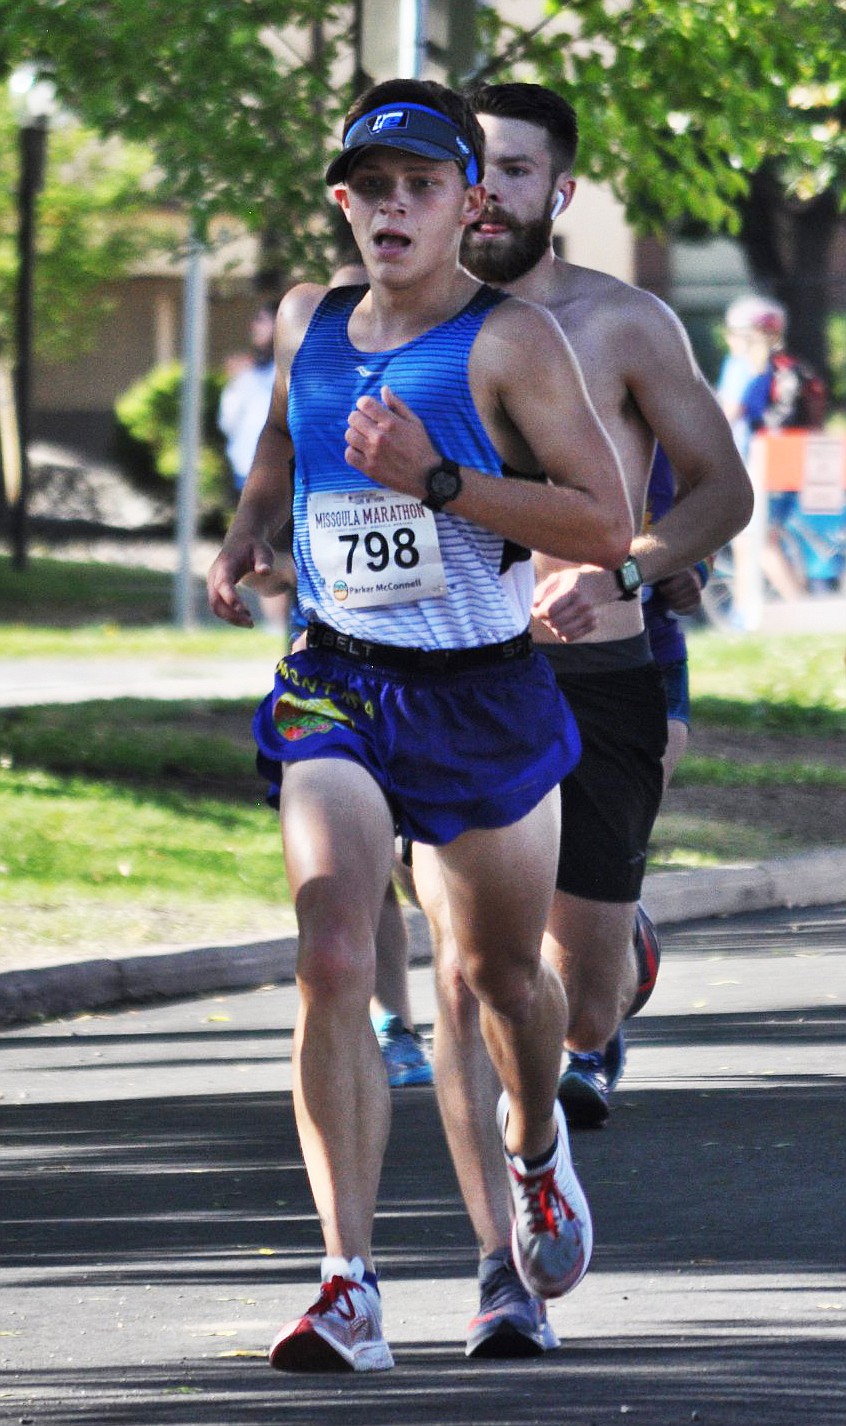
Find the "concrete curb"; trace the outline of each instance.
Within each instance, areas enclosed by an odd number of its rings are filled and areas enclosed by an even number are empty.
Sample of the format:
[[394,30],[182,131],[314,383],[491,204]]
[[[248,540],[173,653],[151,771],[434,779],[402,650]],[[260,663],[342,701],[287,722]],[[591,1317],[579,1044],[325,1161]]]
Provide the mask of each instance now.
[[700,871],[683,871],[654,874],[645,878],[643,899],[653,920],[660,924],[672,924],[719,916],[726,916],[778,907],[788,908],[836,904],[846,898],[846,848],[832,848],[797,856]]
[[[166,999],[185,999],[218,991],[254,988],[267,983],[289,983],[294,979],[296,937],[266,941],[195,947],[0,972],[0,1028],[127,1004]],[[846,848],[836,848],[762,862],[702,870],[651,874],[645,879],[643,899],[657,925],[670,925],[779,907],[801,907],[835,904],[846,898]],[[411,964],[427,963],[431,958],[428,932],[422,912],[411,907],[406,913]]]

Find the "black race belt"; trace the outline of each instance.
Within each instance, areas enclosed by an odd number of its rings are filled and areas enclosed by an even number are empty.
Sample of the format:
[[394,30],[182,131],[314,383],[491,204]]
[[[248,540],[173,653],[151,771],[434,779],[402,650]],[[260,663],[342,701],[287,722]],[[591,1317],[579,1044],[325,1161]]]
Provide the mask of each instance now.
[[356,662],[392,670],[411,672],[454,672],[487,667],[528,657],[533,647],[529,631],[498,643],[458,649],[427,649],[381,644],[339,632],[316,620],[310,620],[307,633],[307,648],[312,649],[325,649]]

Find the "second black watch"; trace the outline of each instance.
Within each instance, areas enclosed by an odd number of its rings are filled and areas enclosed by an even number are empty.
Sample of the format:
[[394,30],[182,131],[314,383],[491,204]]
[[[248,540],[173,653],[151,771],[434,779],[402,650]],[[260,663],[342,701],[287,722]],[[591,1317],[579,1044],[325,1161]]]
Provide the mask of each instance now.
[[443,458],[436,466],[429,470],[426,477],[426,495],[422,502],[425,507],[436,512],[441,511],[445,505],[457,498],[461,492],[463,484],[458,463],[451,459]]
[[623,600],[632,600],[637,596],[643,584],[643,577],[637,559],[630,555],[614,573]]

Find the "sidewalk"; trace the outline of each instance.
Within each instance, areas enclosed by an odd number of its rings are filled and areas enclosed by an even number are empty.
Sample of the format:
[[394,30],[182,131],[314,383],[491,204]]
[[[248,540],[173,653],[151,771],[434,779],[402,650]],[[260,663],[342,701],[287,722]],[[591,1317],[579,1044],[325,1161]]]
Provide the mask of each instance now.
[[170,700],[213,698],[261,698],[272,685],[274,655],[228,660],[224,666],[220,658],[183,657],[163,655],[146,657],[122,657],[110,655],[86,658],[72,657],[0,659],[0,707],[83,702],[102,699],[139,698]]
[[[129,1003],[178,998],[293,980],[297,940],[292,936],[274,940],[187,946],[56,965],[54,956],[45,956],[46,964],[34,964],[31,953],[17,964],[7,954],[0,977],[0,1027]],[[103,657],[94,659],[0,660],[0,707],[130,696],[154,698],[257,697],[267,690],[271,660],[266,658],[229,662],[225,671],[225,687],[221,687],[219,661]],[[846,848],[834,847],[797,856],[700,870],[647,875],[642,898],[658,926],[772,908],[833,905],[846,897]],[[412,964],[430,960],[428,933],[421,913],[411,908],[407,913]]]

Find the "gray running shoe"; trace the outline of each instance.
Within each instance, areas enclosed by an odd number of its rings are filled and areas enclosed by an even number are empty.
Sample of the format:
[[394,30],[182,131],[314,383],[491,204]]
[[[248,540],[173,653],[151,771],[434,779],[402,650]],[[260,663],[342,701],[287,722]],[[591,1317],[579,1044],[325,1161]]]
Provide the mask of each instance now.
[[508,1111],[507,1095],[502,1094],[497,1109],[497,1120],[503,1144],[514,1211],[512,1234],[512,1254],[517,1273],[530,1295],[546,1299],[561,1296],[573,1289],[583,1277],[591,1257],[593,1237],[589,1206],[572,1164],[566,1121],[560,1104],[556,1100],[554,1110],[558,1134],[551,1159],[541,1166],[529,1168],[519,1156],[509,1154],[504,1145]]
[[466,1357],[503,1358],[534,1356],[560,1347],[559,1339],[548,1321],[545,1304],[527,1292],[515,1270],[510,1248],[502,1248],[483,1258],[479,1268],[480,1304],[478,1313],[469,1322],[466,1351]]

